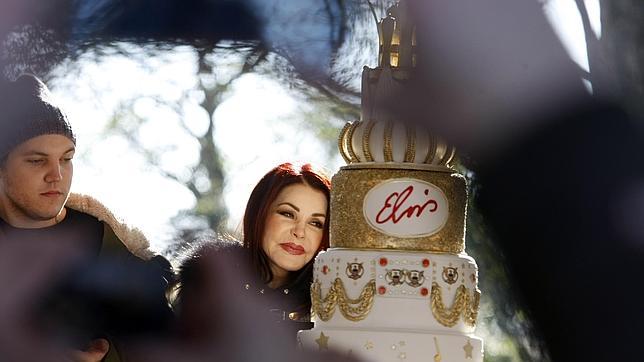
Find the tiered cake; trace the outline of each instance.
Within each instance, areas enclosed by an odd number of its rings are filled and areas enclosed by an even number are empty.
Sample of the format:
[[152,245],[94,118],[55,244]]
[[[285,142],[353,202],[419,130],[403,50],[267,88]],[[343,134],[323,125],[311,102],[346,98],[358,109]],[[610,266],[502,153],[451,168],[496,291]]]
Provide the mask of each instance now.
[[298,338],[303,346],[318,349],[333,349],[361,357],[369,361],[483,361],[483,341],[473,335],[479,304],[480,293],[477,287],[477,265],[464,251],[465,216],[467,196],[465,178],[449,167],[455,151],[422,129],[399,123],[383,108],[384,98],[399,90],[413,74],[415,30],[405,19],[404,3],[400,2],[388,10],[388,17],[379,22],[380,48],[379,66],[375,69],[363,68],[362,120],[347,124],[341,134],[339,148],[347,163],[332,179],[330,230],[331,248],[316,257],[311,292],[314,329],[299,332]]

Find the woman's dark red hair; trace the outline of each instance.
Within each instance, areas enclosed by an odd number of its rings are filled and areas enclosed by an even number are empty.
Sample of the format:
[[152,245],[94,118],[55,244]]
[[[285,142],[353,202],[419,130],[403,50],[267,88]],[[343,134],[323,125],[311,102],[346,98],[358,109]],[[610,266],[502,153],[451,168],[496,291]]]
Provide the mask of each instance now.
[[[305,184],[324,193],[327,199],[327,221],[325,222],[323,235],[319,251],[329,247],[329,218],[330,180],[322,171],[309,164],[295,165],[291,163],[283,163],[270,171],[260,180],[253,190],[247,204],[243,220],[243,239],[244,247],[249,248],[253,265],[260,274],[265,283],[269,283],[273,278],[269,260],[262,247],[262,239],[270,206],[284,188],[294,184]],[[294,280],[299,272],[295,272],[289,280]]]

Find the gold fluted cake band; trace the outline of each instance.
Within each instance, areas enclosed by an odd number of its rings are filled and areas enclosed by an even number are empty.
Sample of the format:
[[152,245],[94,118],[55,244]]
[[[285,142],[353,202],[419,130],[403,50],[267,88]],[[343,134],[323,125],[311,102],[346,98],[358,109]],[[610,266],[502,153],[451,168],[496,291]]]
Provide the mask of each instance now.
[[376,123],[372,121],[368,121],[365,126],[365,129],[363,133],[362,144],[363,152],[365,159],[365,161],[369,162],[373,162],[374,161],[370,148],[370,141],[371,133]]
[[406,149],[404,162],[410,163],[414,162],[416,152],[415,135],[415,130],[412,128],[407,128],[406,133],[407,131],[407,145]]
[[357,126],[361,124],[361,121],[355,121],[349,128],[347,133],[346,134],[346,139],[348,155],[349,159],[353,161],[350,162],[356,162],[360,159],[359,158],[355,152],[352,141],[353,140],[353,136],[357,127]]
[[346,143],[347,141],[347,135],[352,125],[351,123],[346,123],[340,133],[340,137],[338,139],[338,147],[342,156],[346,163],[351,163],[352,161],[348,152]]
[[393,136],[394,122],[386,122],[385,126],[384,135],[384,162],[394,162],[393,149]]
[[[418,162],[422,164],[449,167],[455,156],[455,149],[427,131],[392,121],[377,121],[369,119],[346,122],[340,133],[338,144],[340,153],[347,164],[354,164],[368,162],[399,162],[411,164]],[[405,130],[405,137],[398,133],[401,128]],[[404,149],[403,155],[399,152]]]

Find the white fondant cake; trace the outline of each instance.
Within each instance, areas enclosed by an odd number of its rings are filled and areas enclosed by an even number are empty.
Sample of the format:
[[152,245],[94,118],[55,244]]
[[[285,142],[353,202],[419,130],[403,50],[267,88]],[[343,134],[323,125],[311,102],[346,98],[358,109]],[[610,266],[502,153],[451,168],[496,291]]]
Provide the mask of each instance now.
[[483,340],[473,335],[479,307],[478,273],[475,261],[464,252],[464,242],[467,195],[465,178],[449,167],[454,155],[454,149],[419,127],[396,123],[397,117],[390,113],[391,96],[398,94],[413,75],[415,60],[415,26],[407,19],[404,0],[388,9],[388,16],[378,24],[380,40],[379,68],[363,70],[361,120],[347,124],[341,132],[339,143],[340,152],[348,164],[333,177],[330,205],[330,249],[316,256],[311,290],[313,329],[299,332],[298,340],[305,347],[322,350],[331,349],[376,362],[409,361],[483,362]]
[[333,248],[318,255],[315,262],[312,294],[315,328],[309,331],[300,331],[298,338],[304,347],[319,349],[331,348],[342,353],[351,353],[368,361],[428,361],[433,357],[439,361],[483,361],[483,340],[473,335],[480,294],[477,287],[478,276],[476,264],[472,258],[463,253],[459,255],[447,254],[384,250],[362,250]]

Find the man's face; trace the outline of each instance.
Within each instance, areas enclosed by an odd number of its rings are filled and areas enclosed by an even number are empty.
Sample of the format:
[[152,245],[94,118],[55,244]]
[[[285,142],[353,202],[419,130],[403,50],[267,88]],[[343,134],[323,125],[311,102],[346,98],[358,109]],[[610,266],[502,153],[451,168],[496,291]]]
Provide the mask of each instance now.
[[74,142],[62,135],[42,135],[30,139],[17,146],[8,154],[5,162],[0,169],[0,214],[6,222],[16,227],[29,228],[36,228],[49,226],[56,223],[55,218],[61,211],[67,199],[72,181],[73,169],[72,160],[75,150]]

